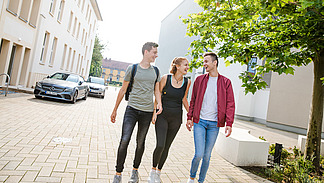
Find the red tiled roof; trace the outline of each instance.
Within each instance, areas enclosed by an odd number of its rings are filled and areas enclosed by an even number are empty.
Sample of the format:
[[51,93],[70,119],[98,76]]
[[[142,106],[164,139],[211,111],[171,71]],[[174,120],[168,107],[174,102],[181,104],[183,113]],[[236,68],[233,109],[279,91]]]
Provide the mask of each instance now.
[[127,67],[133,63],[130,63],[118,61],[113,60],[110,58],[108,59],[106,58],[102,60],[102,66],[103,68],[107,68],[117,70],[122,70],[126,71]]

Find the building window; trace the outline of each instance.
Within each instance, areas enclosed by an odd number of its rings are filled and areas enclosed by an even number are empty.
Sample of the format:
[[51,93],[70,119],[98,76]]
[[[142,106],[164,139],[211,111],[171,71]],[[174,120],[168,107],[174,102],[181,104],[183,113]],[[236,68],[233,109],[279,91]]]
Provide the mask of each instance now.
[[84,12],[85,0],[83,0],[82,7],[82,14]]
[[68,31],[70,32],[72,24],[73,18],[73,13],[71,10],[70,17],[70,18],[68,26]]
[[113,74],[113,70],[111,68],[110,73],[111,74]]
[[78,39],[79,38],[80,30],[81,23],[79,21],[78,27],[76,39]]
[[87,34],[86,32],[85,37],[84,46],[86,44],[87,38],[88,37]]
[[75,36],[77,23],[77,17],[75,17],[75,20],[73,30],[73,34],[71,35]]
[[80,59],[81,55],[79,53],[78,57],[76,69],[76,73],[78,73],[80,64]]
[[257,62],[257,57],[252,57],[249,63],[248,62],[247,71],[253,75],[254,75],[256,71],[255,71],[254,67],[256,66]]
[[52,45],[51,52],[50,56],[49,65],[52,66],[55,58],[56,49],[57,43],[57,39],[58,38],[54,37]]
[[89,10],[89,5],[87,6],[86,19],[88,18]]
[[[82,66],[83,60],[83,56],[81,56],[80,65],[79,69],[80,67],[79,72],[81,75],[81,69],[83,69]],[[83,75],[83,70],[82,73]]]
[[56,2],[56,0],[51,0],[50,4],[50,8],[49,13],[52,15],[54,15],[55,8]]
[[44,64],[46,57],[47,50],[49,37],[50,34],[47,32],[45,32],[43,43],[42,48],[40,60],[40,63]]
[[65,62],[67,49],[67,44],[65,44],[64,47],[62,59],[61,66],[60,68],[63,70]]
[[20,19],[26,22],[28,22],[28,18],[30,10],[31,0],[23,0],[19,16]]
[[89,32],[88,36],[90,36],[91,31],[92,27],[92,24],[90,24],[89,31],[87,32]]
[[36,28],[36,23],[39,15],[40,1],[42,0],[34,0],[33,3],[31,13],[30,12],[29,25],[30,25],[35,28]]
[[83,44],[84,38],[85,29],[83,29],[82,38],[81,44]]
[[88,47],[88,46],[86,46],[85,52],[84,56],[86,60],[87,53]]
[[65,1],[61,0],[59,8],[58,17],[57,16],[57,21],[61,22],[62,20],[64,7]]
[[88,24],[89,24],[92,12],[90,9],[90,13],[88,19]]
[[74,50],[72,58],[70,72],[74,71],[73,70],[73,68],[75,60],[76,50]]
[[67,61],[66,70],[67,72],[71,61],[71,57],[72,49],[70,46],[69,51],[68,58]]
[[7,10],[14,15],[17,16],[18,8],[19,4],[19,0],[9,0],[8,3]]

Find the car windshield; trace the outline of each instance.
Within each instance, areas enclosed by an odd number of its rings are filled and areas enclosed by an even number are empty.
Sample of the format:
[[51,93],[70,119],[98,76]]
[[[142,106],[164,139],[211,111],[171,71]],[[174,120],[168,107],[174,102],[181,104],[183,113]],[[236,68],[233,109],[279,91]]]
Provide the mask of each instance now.
[[64,80],[73,82],[77,83],[78,81],[78,76],[64,73],[56,73],[50,77],[51,79]]
[[92,83],[96,83],[99,84],[104,85],[104,80],[101,78],[96,78],[92,77],[88,80]]

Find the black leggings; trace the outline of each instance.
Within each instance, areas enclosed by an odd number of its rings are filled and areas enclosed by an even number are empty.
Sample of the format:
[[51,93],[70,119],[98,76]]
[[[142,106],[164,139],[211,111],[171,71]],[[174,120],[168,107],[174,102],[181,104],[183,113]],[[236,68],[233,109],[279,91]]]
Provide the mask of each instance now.
[[158,169],[162,169],[163,166],[166,160],[168,155],[169,149],[177,133],[178,132],[182,122],[182,112],[180,111],[176,114],[173,112],[168,112],[164,110],[163,110],[162,114],[158,115],[158,117],[155,125],[156,137],[157,144],[153,154],[153,167],[157,167],[158,164]]

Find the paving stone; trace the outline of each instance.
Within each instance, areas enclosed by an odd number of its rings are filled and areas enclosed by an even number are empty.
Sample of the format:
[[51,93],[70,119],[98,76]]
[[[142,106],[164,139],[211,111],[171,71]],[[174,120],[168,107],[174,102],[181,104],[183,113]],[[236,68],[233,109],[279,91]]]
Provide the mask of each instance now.
[[[105,99],[90,97],[85,101],[81,100],[73,104],[66,102],[44,99],[40,100],[29,94],[14,94],[18,97],[0,97],[1,106],[0,115],[0,182],[50,182],[73,183],[111,182],[115,173],[116,156],[121,134],[123,116],[127,103],[122,101],[117,112],[117,122],[114,124],[110,122],[110,115],[119,91],[109,87]],[[188,177],[191,163],[194,153],[193,134],[187,130],[183,123],[170,149],[168,158],[162,170],[161,178],[163,183],[186,182]],[[229,163],[213,151],[209,170],[205,182],[270,182],[243,170]],[[145,149],[139,171],[141,182],[146,182],[152,165],[152,154],[156,144],[154,125],[151,125],[147,135]],[[126,182],[130,177],[136,145],[136,139],[137,127],[135,127],[129,146],[122,179]],[[247,123],[240,122],[236,124],[243,128],[261,130],[263,134],[267,134],[266,129],[251,125]],[[64,139],[71,139],[71,142],[56,142],[52,140],[57,137]]]

